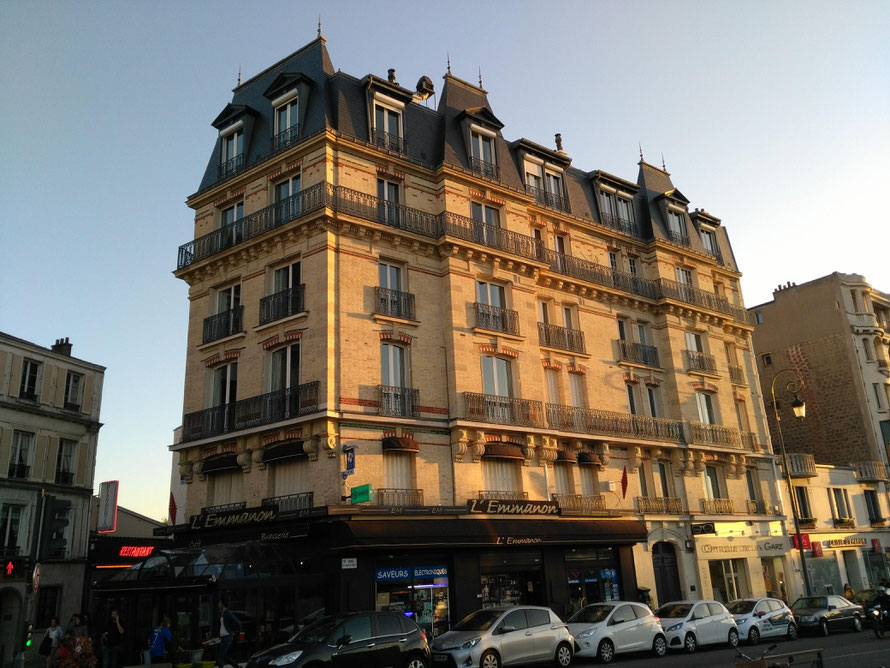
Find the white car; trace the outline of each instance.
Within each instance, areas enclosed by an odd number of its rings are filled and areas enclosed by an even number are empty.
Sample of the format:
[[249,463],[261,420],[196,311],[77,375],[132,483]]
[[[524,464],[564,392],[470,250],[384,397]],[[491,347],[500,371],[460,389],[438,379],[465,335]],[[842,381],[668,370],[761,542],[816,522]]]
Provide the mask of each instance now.
[[785,603],[777,598],[757,598],[739,599],[732,601],[726,606],[733,616],[741,638],[755,644],[762,638],[784,636],[793,641],[797,636],[797,627],[794,621],[793,614]]
[[567,623],[569,631],[575,639],[577,656],[595,657],[605,664],[611,662],[615,654],[642,651],[651,651],[658,657],[665,656],[667,649],[667,645],[660,621],[646,605],[636,602],[615,601],[585,606],[570,617]]
[[654,612],[660,619],[670,649],[683,649],[691,654],[699,645],[726,643],[735,648],[739,641],[739,633],[732,615],[722,604],[716,601],[677,601],[663,605]]

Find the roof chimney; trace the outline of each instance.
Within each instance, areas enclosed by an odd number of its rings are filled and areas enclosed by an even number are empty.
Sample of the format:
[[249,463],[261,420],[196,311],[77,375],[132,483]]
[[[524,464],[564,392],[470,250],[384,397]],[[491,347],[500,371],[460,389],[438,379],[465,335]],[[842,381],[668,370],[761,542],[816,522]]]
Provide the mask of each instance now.
[[393,68],[388,69],[388,82],[397,85],[395,73],[397,71]]
[[54,344],[51,348],[52,351],[66,356],[71,356],[72,349],[72,345],[69,341],[68,336],[63,339],[57,339]]
[[555,142],[557,151],[561,153],[563,152],[562,144],[562,140],[561,133],[556,133],[555,136]]

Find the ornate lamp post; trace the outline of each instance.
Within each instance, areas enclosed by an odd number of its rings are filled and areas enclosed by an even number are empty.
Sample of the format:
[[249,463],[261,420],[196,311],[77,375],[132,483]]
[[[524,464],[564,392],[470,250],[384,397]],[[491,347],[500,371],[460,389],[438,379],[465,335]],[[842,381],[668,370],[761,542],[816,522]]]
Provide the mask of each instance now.
[[791,369],[785,369],[779,371],[774,377],[771,384],[771,394],[782,456],[784,475],[790,495],[794,525],[803,576],[806,596],[812,596],[812,588],[806,562],[800,528],[800,517],[796,495],[792,483],[787,453],[782,432],[781,421],[776,401],[775,391],[776,379],[785,374],[791,374],[795,377],[786,383],[785,389],[795,397],[791,405],[794,416],[799,420],[805,417],[805,404],[799,397],[799,393],[804,385],[803,379],[798,372]]

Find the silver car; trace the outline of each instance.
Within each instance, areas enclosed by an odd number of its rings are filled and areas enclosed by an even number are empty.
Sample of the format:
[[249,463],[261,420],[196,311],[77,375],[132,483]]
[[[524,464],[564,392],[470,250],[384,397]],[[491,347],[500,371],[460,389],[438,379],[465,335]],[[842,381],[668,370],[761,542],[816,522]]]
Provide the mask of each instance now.
[[572,660],[574,641],[563,621],[549,608],[532,606],[503,606],[483,609],[472,613],[456,624],[453,629],[437,637],[431,645],[431,659],[433,667],[478,666],[482,668],[496,668],[548,661],[553,661],[557,666],[568,667]]

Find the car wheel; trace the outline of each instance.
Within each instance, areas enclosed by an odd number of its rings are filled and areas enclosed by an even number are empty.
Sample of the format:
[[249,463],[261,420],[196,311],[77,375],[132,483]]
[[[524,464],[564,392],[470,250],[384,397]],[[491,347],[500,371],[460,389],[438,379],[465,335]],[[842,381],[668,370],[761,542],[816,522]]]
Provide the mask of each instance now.
[[597,658],[603,663],[610,663],[614,657],[614,647],[611,641],[607,639],[603,639],[600,643],[597,650]]
[[501,664],[499,657],[494,651],[488,649],[482,656],[480,660],[480,668],[500,668]]
[[684,650],[688,653],[694,653],[696,649],[697,645],[697,641],[695,635],[692,633],[687,633],[684,639]]
[[666,655],[667,651],[667,643],[665,637],[659,634],[657,635],[653,641],[653,646],[652,651],[656,657],[662,657]]
[[737,629],[730,629],[728,636],[728,641],[729,645],[733,648],[737,647],[739,643],[739,635]]
[[854,632],[860,632],[862,629],[862,621],[858,615],[854,615],[853,620],[852,629],[853,627]]
[[429,668],[428,662],[424,657],[419,655],[411,656],[406,664],[406,668]]
[[558,668],[567,668],[571,663],[573,654],[571,646],[567,643],[560,643],[556,649],[554,660],[554,665]]
[[[796,625],[792,623],[793,624],[789,624],[787,635],[787,639],[792,641],[796,639],[798,635],[798,631]],[[826,625],[826,631],[825,635],[827,635],[827,622]]]
[[749,632],[748,636],[748,640],[750,644],[755,645],[759,642],[760,636],[759,630],[755,627],[752,627]]

